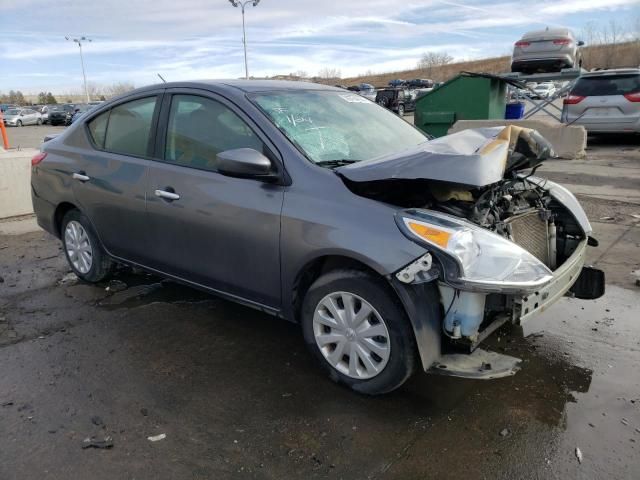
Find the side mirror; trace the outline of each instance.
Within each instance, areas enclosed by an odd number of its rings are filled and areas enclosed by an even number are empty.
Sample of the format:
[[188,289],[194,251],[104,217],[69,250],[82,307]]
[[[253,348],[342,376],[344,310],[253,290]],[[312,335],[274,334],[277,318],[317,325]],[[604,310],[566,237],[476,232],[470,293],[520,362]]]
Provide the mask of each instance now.
[[585,42],[580,40],[580,41],[577,42],[577,46],[580,46],[578,47],[585,45]]
[[243,177],[261,177],[270,178],[272,173],[272,164],[270,160],[260,152],[250,148],[240,148],[223,151],[217,154],[217,170],[222,174],[230,176]]

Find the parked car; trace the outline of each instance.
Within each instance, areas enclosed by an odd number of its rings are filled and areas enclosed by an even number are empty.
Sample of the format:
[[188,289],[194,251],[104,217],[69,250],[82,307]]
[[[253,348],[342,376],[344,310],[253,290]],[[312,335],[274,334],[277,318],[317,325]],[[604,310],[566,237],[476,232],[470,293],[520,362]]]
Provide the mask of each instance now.
[[82,116],[93,109],[97,104],[75,104],[70,123],[73,123],[77,120]]
[[376,95],[376,89],[373,85],[365,83],[362,83],[358,85],[358,94],[372,101],[375,101]]
[[435,86],[433,80],[429,79],[414,79],[407,82],[407,86],[411,88],[417,88],[421,89],[425,88],[427,89],[431,89]]
[[585,43],[576,40],[571,30],[567,28],[547,28],[543,30],[532,31],[524,34],[521,39],[515,43],[512,57],[511,68],[512,72],[532,73],[541,72],[545,73],[552,72],[558,72],[565,68],[581,67],[582,63],[582,54],[580,48]]
[[6,110],[17,108],[21,108],[17,105],[13,104],[0,104],[0,110],[3,114]]
[[543,82],[536,85],[533,89],[533,91],[530,96],[533,98],[542,99],[546,99],[551,97],[555,94],[556,88],[553,82]]
[[54,105],[46,105],[42,106],[40,111],[42,116],[43,123],[46,124],[49,122],[49,112],[50,108]]
[[307,347],[332,379],[362,393],[379,394],[398,388],[416,369],[476,378],[496,378],[516,372],[519,359],[477,347],[502,322],[527,322],[570,289],[577,298],[595,298],[603,293],[603,273],[583,266],[587,245],[595,244],[587,217],[575,197],[562,186],[524,172],[548,158],[551,146],[533,130],[500,127],[468,130],[430,141],[425,134],[387,110],[342,89],[303,82],[231,81],[166,83],[142,88],[102,104],[42,146],[42,151],[32,159],[32,199],[39,226],[61,239],[64,253],[73,272],[84,282],[103,282],[118,263],[136,266],[300,324]]
[[406,81],[401,79],[395,79],[388,82],[388,86],[393,87],[402,87],[406,85]]
[[407,112],[415,111],[415,100],[408,89],[400,88],[385,88],[377,91],[376,93],[375,102],[380,105],[396,113],[400,116],[402,116]]
[[48,111],[48,119],[49,123],[53,126],[60,125],[70,125],[73,116],[74,110],[74,104],[61,104],[59,105],[53,105],[49,106]]
[[640,69],[636,68],[603,70],[586,73],[580,76],[563,103],[562,122],[578,125],[582,125],[590,132],[598,133],[627,132],[640,133]]
[[10,126],[15,126],[20,127],[28,125],[42,125],[42,119],[40,114],[34,110],[29,108],[14,108],[4,111],[3,116],[5,125]]

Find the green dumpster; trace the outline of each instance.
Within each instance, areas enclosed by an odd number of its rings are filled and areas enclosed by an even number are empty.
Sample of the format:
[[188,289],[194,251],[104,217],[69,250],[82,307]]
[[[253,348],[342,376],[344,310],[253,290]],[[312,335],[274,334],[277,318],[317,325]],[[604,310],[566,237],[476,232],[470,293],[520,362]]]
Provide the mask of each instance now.
[[506,104],[506,83],[503,79],[491,75],[481,74],[477,75],[464,73],[457,76],[417,99],[414,120],[415,126],[435,137],[440,137],[446,135],[449,129],[457,120],[482,119],[504,119]]

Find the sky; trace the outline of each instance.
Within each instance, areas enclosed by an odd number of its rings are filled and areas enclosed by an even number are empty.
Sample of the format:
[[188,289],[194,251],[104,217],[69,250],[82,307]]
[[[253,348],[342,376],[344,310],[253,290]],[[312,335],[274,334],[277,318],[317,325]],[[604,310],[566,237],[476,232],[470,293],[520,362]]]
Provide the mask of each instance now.
[[[315,75],[323,68],[337,68],[345,78],[371,71],[377,73],[414,68],[422,53],[428,51],[447,52],[459,61],[510,54],[513,44],[524,32],[551,26],[568,26],[578,33],[591,21],[603,27],[613,20],[628,28],[640,17],[640,0],[403,0],[261,0],[257,8],[247,3],[246,12],[249,75],[268,76],[300,71]],[[89,83],[107,85],[117,82],[130,82],[137,86],[158,83],[158,72],[168,81],[211,78],[238,78],[244,75],[241,10],[222,0],[0,0],[0,92],[6,93],[11,89],[30,94],[45,90],[56,94],[82,91],[82,75],[78,46],[64,37],[86,36],[93,40],[82,47]]]

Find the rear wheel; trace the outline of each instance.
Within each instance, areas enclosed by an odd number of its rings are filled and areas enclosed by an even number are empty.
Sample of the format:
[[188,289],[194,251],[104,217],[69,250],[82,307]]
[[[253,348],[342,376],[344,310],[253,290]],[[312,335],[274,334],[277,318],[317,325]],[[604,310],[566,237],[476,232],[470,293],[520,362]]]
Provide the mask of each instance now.
[[93,283],[101,281],[111,272],[113,265],[111,258],[105,252],[87,217],[78,210],[74,209],[66,213],[61,223],[61,237],[66,258],[74,273],[82,280]]
[[18,120],[16,124],[17,127],[22,127],[23,125],[22,121],[20,120]]
[[43,124],[41,123],[43,123],[41,119],[39,119],[37,121],[37,125],[39,126]]
[[402,104],[398,106],[398,115],[402,117],[402,115],[403,117],[405,112],[404,105],[402,105]]
[[322,275],[312,284],[304,299],[302,310],[302,329],[307,346],[331,379],[361,393],[375,395],[389,392],[401,386],[413,373],[417,356],[415,341],[406,313],[386,282],[366,272],[355,270],[338,270]]

